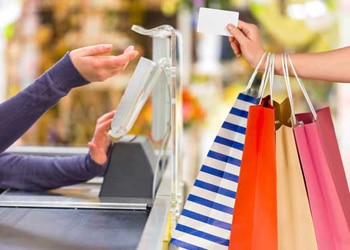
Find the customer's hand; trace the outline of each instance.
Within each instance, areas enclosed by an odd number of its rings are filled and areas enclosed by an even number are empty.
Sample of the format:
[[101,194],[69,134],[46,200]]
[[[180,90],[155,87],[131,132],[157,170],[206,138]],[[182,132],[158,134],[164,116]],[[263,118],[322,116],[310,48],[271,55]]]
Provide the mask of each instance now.
[[88,144],[89,149],[91,158],[98,164],[102,165],[106,163],[108,157],[107,155],[108,149],[111,143],[111,139],[109,135],[108,136],[108,132],[111,126],[111,123],[113,119],[115,111],[111,111],[111,112],[105,114],[100,117],[97,121],[93,138],[92,139]]
[[88,81],[92,82],[99,81],[103,81],[123,71],[131,60],[137,57],[138,53],[133,46],[129,46],[124,52],[123,54],[115,56],[109,54],[112,49],[112,44],[101,44],[99,45],[89,46],[80,48],[73,50],[69,54],[73,64],[82,76]]
[[227,25],[227,29],[232,36],[229,39],[230,45],[234,52],[237,57],[243,56],[247,61],[251,67],[255,68],[259,60],[263,56],[264,50],[259,30],[257,26],[253,24],[247,23],[239,20],[238,27],[233,26],[235,25],[229,24]]

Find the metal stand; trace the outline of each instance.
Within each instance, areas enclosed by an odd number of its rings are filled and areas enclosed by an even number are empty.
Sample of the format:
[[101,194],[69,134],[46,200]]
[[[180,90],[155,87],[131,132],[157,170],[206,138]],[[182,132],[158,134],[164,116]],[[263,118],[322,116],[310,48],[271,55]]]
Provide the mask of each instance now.
[[[181,85],[179,79],[179,73],[177,69],[177,62],[176,58],[177,46],[176,39],[178,34],[172,26],[164,25],[151,29],[145,29],[142,27],[134,25],[132,26],[132,30],[140,34],[152,37],[153,43],[152,60],[162,66],[165,70],[167,78],[166,84],[162,83],[155,85],[152,95],[152,107],[153,113],[152,122],[152,137],[158,139],[165,138],[168,126],[170,125],[170,143],[168,144],[168,148],[171,152],[171,160],[170,164],[172,171],[172,188],[171,211],[174,221],[178,217],[179,211],[178,205],[179,187],[179,173],[180,159],[179,155],[180,151],[180,135],[182,132],[182,112]],[[169,119],[168,114],[170,114],[170,124],[168,124]],[[170,91],[170,99],[166,99],[169,97],[169,89]],[[168,111],[170,104],[170,112]]]

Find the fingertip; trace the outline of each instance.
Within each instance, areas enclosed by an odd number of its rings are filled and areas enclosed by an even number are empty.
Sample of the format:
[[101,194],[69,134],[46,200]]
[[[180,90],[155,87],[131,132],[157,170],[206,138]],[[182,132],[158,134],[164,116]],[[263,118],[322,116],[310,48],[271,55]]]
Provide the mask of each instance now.
[[111,44],[104,44],[102,45],[104,49],[112,49],[113,47],[113,45]]
[[227,26],[227,30],[233,35],[236,31],[238,28],[238,24],[237,26],[231,23],[230,22]]
[[135,57],[139,55],[139,52],[138,51],[134,51],[133,54]]
[[128,51],[127,53],[130,59],[132,59],[136,58],[139,54],[139,52],[135,50],[131,51]]
[[138,52],[133,45],[129,45],[124,51],[124,54],[137,55],[138,53]]
[[236,27],[232,24],[230,23],[227,25],[227,29],[230,31],[234,29]]
[[133,51],[134,50],[134,46],[132,45],[128,46],[125,50],[125,52]]

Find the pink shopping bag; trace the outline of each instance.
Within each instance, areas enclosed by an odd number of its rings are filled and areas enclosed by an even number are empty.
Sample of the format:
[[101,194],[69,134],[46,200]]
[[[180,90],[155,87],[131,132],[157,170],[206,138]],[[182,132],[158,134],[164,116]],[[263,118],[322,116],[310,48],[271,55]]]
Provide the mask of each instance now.
[[316,111],[315,110],[309,98],[301,81],[297,76],[290,57],[288,57],[289,62],[292,69],[308,103],[311,112],[308,113],[296,114],[297,125],[293,128],[301,163],[304,174],[317,241],[319,249],[330,250],[346,250],[350,249],[350,195],[345,173],[340,153],[329,107],[324,108]]
[[350,249],[350,197],[344,169],[342,162],[330,111],[328,107],[317,111],[317,120],[313,121],[312,117],[309,113],[297,114],[297,120],[301,121],[305,124],[294,127],[294,132],[307,187],[309,198],[319,249],[327,249],[341,250]]

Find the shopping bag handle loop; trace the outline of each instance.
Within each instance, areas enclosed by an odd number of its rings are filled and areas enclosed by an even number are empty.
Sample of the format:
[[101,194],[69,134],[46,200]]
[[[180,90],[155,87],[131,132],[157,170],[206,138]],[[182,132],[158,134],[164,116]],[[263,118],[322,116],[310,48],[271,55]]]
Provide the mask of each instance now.
[[[249,93],[249,92],[252,87],[254,81],[258,72],[258,70],[260,67],[264,59],[268,53],[266,52],[265,51],[259,60],[258,63],[251,76],[248,82],[248,84],[246,88],[245,93]],[[258,96],[260,98],[262,94],[261,91],[261,84],[260,86]],[[266,67],[265,70],[266,72]]]
[[[275,55],[269,52],[266,61],[266,65],[264,73],[262,79],[262,83],[259,89],[260,96],[262,97],[266,89],[268,82],[270,83],[270,98],[271,102],[273,99],[273,94],[274,76],[274,69]],[[261,97],[259,103],[261,104],[262,99]]]
[[[309,96],[304,85],[302,81],[298,76],[292,61],[290,55],[286,53],[285,53],[281,56],[282,60],[282,67],[286,84],[288,95],[290,100],[291,108],[291,112],[294,125],[297,124],[296,120],[294,103],[293,99],[292,94],[288,69],[288,62],[293,72],[295,78],[306,100],[308,106],[313,116],[313,121],[317,121],[317,114]],[[301,124],[304,122],[300,122]]]
[[274,77],[275,73],[274,75],[275,61],[275,54],[271,54],[271,59],[269,67],[270,86],[270,94],[271,106],[273,102],[273,93],[274,81]]
[[262,97],[266,88],[267,84],[267,76],[269,71],[269,67],[271,55],[271,53],[267,53],[267,56],[265,64],[265,68],[262,76],[261,83],[259,89],[259,97]]
[[281,55],[281,62],[282,66],[283,74],[285,81],[285,83],[289,100],[291,109],[291,114],[292,124],[295,125],[296,123],[296,118],[295,114],[294,101],[292,93],[290,81],[288,68],[287,55],[288,54],[284,53],[282,54]]

